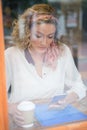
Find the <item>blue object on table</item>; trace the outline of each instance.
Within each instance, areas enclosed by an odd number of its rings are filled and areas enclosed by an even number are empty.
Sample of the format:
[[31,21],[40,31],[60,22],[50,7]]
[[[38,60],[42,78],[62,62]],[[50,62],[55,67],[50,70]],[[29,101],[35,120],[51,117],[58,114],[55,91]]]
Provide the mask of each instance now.
[[[57,125],[61,125],[65,123],[69,123],[77,121],[87,120],[87,115],[81,112],[74,107],[70,105],[69,105],[63,109],[61,110],[54,109],[50,110],[49,109],[49,104],[39,104],[41,105],[36,105],[35,116],[42,126],[50,126]],[[65,97],[63,96],[64,97],[59,96],[58,97],[54,97],[52,102],[56,102],[58,99],[63,98]]]

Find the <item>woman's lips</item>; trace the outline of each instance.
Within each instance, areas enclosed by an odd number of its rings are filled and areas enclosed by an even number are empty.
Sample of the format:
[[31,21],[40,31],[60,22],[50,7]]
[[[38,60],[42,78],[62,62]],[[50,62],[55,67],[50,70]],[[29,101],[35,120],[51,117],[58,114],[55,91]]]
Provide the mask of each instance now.
[[48,49],[45,47],[37,47],[42,50]]

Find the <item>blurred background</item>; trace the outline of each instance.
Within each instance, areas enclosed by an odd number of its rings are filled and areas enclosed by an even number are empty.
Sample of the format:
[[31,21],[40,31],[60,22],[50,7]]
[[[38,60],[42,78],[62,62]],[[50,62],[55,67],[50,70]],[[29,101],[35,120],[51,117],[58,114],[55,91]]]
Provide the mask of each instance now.
[[17,18],[24,10],[31,6],[35,4],[43,3],[47,3],[50,4],[57,10],[58,16],[59,25],[58,30],[58,35],[60,40],[65,43],[69,46],[72,52],[73,57],[77,68],[81,74],[83,80],[86,85],[87,85],[87,12],[87,0],[20,0],[22,1],[16,0],[2,0],[3,16],[3,23],[4,33],[5,45],[5,49],[14,45],[14,44],[12,41],[11,33],[12,31],[12,24],[13,20]]

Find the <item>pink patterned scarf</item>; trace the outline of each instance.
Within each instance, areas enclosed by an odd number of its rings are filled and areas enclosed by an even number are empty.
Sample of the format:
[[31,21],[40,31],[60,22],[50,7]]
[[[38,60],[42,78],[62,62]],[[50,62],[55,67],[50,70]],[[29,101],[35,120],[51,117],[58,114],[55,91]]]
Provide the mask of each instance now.
[[58,46],[54,43],[53,42],[49,48],[48,48],[44,58],[44,63],[47,64],[45,65],[50,67],[54,70],[55,70],[57,65],[57,62],[59,54],[59,50]]

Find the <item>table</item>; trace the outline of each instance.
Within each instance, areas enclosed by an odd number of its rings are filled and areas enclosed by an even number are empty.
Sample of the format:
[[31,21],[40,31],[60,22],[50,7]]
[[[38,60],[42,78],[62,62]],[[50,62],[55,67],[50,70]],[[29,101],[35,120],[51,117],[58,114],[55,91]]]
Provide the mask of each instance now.
[[[61,126],[59,125],[54,126],[50,127],[42,127],[37,120],[35,122],[33,127],[27,128],[23,128],[15,126],[12,128],[11,125],[12,121],[11,123],[12,120],[10,118],[10,128],[11,126],[10,130],[87,130],[87,121],[80,121],[72,123],[68,123]],[[73,103],[72,105],[77,108],[82,112],[86,114],[87,114],[87,95],[86,97],[78,102]],[[50,99],[45,99],[47,100],[42,100],[34,101],[34,103],[38,104],[45,103],[50,101]]]

